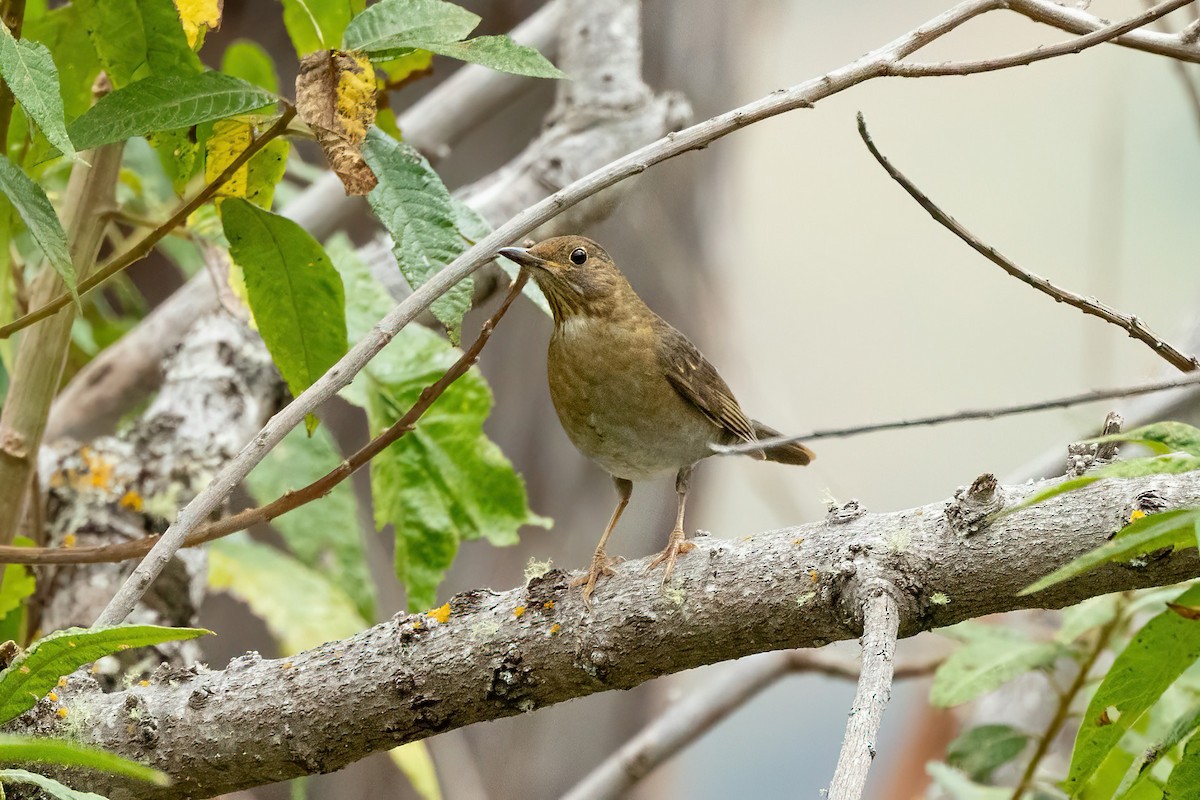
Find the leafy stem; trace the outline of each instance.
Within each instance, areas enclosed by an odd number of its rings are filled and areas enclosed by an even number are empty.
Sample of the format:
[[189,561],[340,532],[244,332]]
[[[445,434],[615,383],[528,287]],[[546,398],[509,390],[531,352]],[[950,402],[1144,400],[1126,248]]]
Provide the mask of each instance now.
[[[151,249],[162,239],[186,221],[187,217],[212,198],[221,187],[244,165],[268,143],[285,132],[296,112],[295,106],[285,102],[284,111],[271,127],[257,137],[212,181],[207,184],[189,200],[181,205],[169,218],[142,237],[127,250],[115,257],[78,284],[78,294],[81,296],[148,255]],[[16,332],[55,313],[72,301],[71,294],[64,292],[49,302],[10,323],[0,327],[0,339],[7,338]]]

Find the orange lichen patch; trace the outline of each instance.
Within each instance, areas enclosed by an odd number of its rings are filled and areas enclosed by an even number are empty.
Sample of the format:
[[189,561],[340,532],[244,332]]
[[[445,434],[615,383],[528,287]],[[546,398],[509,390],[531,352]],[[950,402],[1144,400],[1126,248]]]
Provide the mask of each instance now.
[[514,617],[520,618],[525,614],[526,608],[524,605],[514,608],[513,613]]
[[65,676],[60,678],[57,684],[58,688],[65,688],[68,684],[68,678]]
[[139,687],[148,687],[149,685],[149,681],[144,679],[138,682]]
[[561,624],[555,623],[550,627],[549,632],[552,636],[556,634],[561,630]]
[[124,508],[137,512],[141,512],[144,507],[144,501],[141,495],[137,491],[130,489],[119,499],[119,505]]
[[543,605],[544,610],[553,610],[555,607],[555,602],[552,600],[547,600]]
[[66,483],[66,474],[62,471],[56,471],[51,474],[49,481],[49,487],[55,489],[63,487]]
[[811,570],[809,574],[810,579],[812,583],[817,583],[819,579],[819,572],[816,570]]
[[47,698],[52,702],[57,702],[59,698],[56,692],[52,691],[48,693]]
[[450,604],[448,602],[445,604],[437,608],[427,612],[426,616],[437,621],[439,624],[445,624],[448,620],[451,614]]
[[1135,509],[1130,515],[1129,522],[1134,522],[1147,516],[1145,512],[1139,509]]
[[71,548],[75,546],[77,542],[77,536],[73,533],[67,533],[63,538],[62,542],[62,546],[66,548]]
[[65,719],[68,715],[68,710],[64,707],[59,707],[56,712],[57,716],[61,719]]
[[97,454],[85,445],[80,450],[80,455],[87,469],[87,483],[93,488],[106,488],[111,485],[113,474],[113,463],[107,459]]
[[287,669],[291,669],[293,666],[293,662],[289,661],[283,663],[281,668],[286,670]]
[[793,540],[793,544],[797,546],[800,546],[803,542],[804,541],[803,537],[798,537]]
[[422,620],[418,619],[412,623],[413,630],[415,631],[422,630],[424,626]]

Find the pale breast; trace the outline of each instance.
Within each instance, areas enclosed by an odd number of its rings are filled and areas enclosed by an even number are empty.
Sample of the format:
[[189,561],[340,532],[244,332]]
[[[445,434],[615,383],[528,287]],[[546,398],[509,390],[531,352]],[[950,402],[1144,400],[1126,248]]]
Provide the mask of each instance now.
[[651,345],[653,333],[650,328],[631,328],[585,316],[574,316],[557,328],[550,342],[548,368],[551,396],[562,426],[575,446],[614,476],[634,480],[643,480],[670,473],[712,454],[710,444],[721,438],[721,431],[667,382]]

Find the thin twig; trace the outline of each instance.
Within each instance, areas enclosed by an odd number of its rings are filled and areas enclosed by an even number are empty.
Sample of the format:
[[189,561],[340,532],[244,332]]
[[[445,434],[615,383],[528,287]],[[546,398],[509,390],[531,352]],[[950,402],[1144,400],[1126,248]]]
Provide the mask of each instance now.
[[893,63],[887,74],[902,77],[962,76],[1027,65],[1040,61],[1065,55],[1074,54],[1109,41],[1146,25],[1195,0],[1168,0],[1124,22],[1109,25],[1082,36],[1053,45],[1041,46],[1002,57],[969,61],[933,63]]
[[894,671],[894,657],[900,622],[899,606],[889,587],[880,587],[863,603],[862,666],[837,765],[827,796],[831,800],[859,800],[863,795],[870,766],[876,755],[875,745],[884,710],[890,700]]
[[[1172,60],[1171,64],[1177,75],[1189,100],[1196,121],[1200,125],[1200,88],[1185,63],[1177,60]],[[1188,41],[1194,27],[1196,33],[1200,33],[1200,27],[1194,22],[1185,28],[1185,32],[1180,34],[1181,40]],[[1173,33],[1166,21],[1159,19],[1154,27],[1163,32],[1169,34]],[[1148,8],[1152,6],[1151,0],[1143,0]],[[1194,11],[1200,12],[1200,5],[1194,7]],[[1194,37],[1189,40],[1195,42]]]
[[[860,671],[857,665],[820,650],[797,650],[764,654],[747,659],[732,666],[709,683],[688,692],[681,701],[672,705],[599,765],[563,796],[563,800],[609,800],[625,796],[630,789],[664,762],[679,753],[764,690],[789,674],[820,674],[852,680],[859,679]],[[895,671],[896,680],[926,676],[933,672],[945,658],[939,653],[935,658],[924,658],[898,664]]]
[[[244,530],[256,524],[267,523],[284,514],[325,496],[335,487],[412,429],[421,417],[447,389],[473,366],[497,325],[519,294],[528,278],[528,273],[522,269],[500,305],[484,324],[478,337],[438,380],[423,389],[414,405],[393,424],[332,470],[304,487],[286,492],[276,499],[262,506],[251,508],[199,528],[189,535],[184,546],[193,547]],[[140,557],[149,552],[159,538],[155,534],[111,545],[80,548],[0,546],[0,564],[69,564],[118,562]]]
[[[206,185],[192,198],[181,206],[164,222],[145,235],[126,251],[117,256],[83,280],[78,283],[77,290],[80,296],[95,288],[134,263],[147,256],[156,244],[178,226],[186,222],[187,217],[215,195],[218,190],[252,157],[273,139],[285,132],[296,111],[290,103],[285,103],[284,112],[271,127],[257,137],[212,181]],[[49,302],[6,325],[0,326],[0,339],[7,338],[17,331],[51,315],[73,301],[70,293],[62,293]]]
[[[491,260],[499,248],[511,244],[570,207],[599,192],[670,158],[698,149],[754,123],[799,108],[810,108],[814,103],[870,79],[886,75],[888,65],[897,62],[977,16],[992,10],[1021,6],[1023,15],[1059,20],[1061,25],[1091,26],[1092,17],[1062,19],[1054,3],[1037,0],[965,0],[958,5],[852,63],[805,83],[775,91],[760,99],[664,137],[589,173],[514,216],[414,291],[328,371],[284,408],[183,508],[174,523],[130,575],[100,615],[97,624],[116,624],[124,619],[196,527],[200,525],[283,437],[312,411],[338,392],[401,330],[453,286]],[[1200,60],[1200,49],[1180,44],[1177,39],[1136,31],[1114,40],[1132,47],[1153,48],[1192,60]]]
[[876,432],[973,420],[988,420],[1027,413],[1057,409],[1088,403],[1148,394],[1200,384],[1200,373],[1192,373],[1184,377],[1147,382],[1113,389],[1091,391],[1054,399],[1017,405],[980,409],[961,410],[952,413],[841,428],[815,430],[807,433],[769,438],[750,443],[712,447],[715,452],[722,455],[752,453],[778,445],[793,442],[847,437]]
[[[1115,632],[1123,621],[1124,613],[1117,613],[1112,620],[1099,629],[1095,642],[1082,663],[1070,687],[1059,696],[1059,701],[1055,713],[1038,742],[1037,746],[1011,796],[1011,800],[1019,800],[1024,792],[1029,788],[1039,765],[1049,750],[1059,732],[1070,717],[1073,701],[1086,684],[1091,670],[1099,656],[1104,651]],[[1122,601],[1123,605],[1128,603],[1128,594]]]
[[1126,331],[1130,337],[1142,342],[1180,371],[1188,372],[1200,369],[1200,361],[1194,356],[1184,354],[1154,333],[1137,316],[1124,314],[1092,298],[1087,298],[1055,285],[1048,280],[1022,268],[979,239],[935,204],[877,149],[867,129],[863,116],[858,114],[858,130],[869,151],[890,176],[939,223],[956,235],[973,249],[1017,279],[1053,298],[1057,302],[1063,302],[1089,315],[1097,317]]

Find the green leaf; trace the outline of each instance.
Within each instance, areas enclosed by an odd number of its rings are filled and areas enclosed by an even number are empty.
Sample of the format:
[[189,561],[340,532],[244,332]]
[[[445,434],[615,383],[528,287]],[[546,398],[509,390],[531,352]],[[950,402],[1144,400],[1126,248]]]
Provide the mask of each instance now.
[[[1075,791],[1087,782],[1122,736],[1180,675],[1200,657],[1200,621],[1187,619],[1175,611],[1169,609],[1159,614],[1142,627],[1115,659],[1103,681],[1093,696],[1081,721],[1065,786],[1068,791]],[[1200,586],[1193,586],[1176,599],[1176,604],[1187,607],[1200,606]]]
[[1180,474],[1200,469],[1200,458],[1176,454],[1158,456],[1119,461],[1096,469],[1082,476],[1062,482],[1036,493],[1020,503],[1005,511],[1006,515],[1039,503],[1055,496],[1082,488],[1105,478],[1115,477],[1119,478],[1140,477],[1157,474]]
[[[475,210],[459,199],[452,197],[451,202],[456,226],[468,244],[473,246],[492,232],[490,224]],[[535,281],[528,280],[522,290],[523,294],[528,298],[548,317],[553,317],[547,300]],[[495,258],[494,263],[512,279],[515,280],[520,269],[515,263],[506,258]]]
[[43,189],[7,158],[0,155],[0,189],[12,204],[34,239],[77,302],[75,270],[70,256],[65,232]]
[[974,781],[984,782],[989,779],[994,770],[1015,758],[1026,746],[1029,740],[1028,735],[1010,726],[995,724],[974,727],[957,736],[947,747],[946,760],[949,765],[962,771]]
[[[188,44],[181,21],[172,0],[74,0],[84,26],[91,37],[93,45],[112,84],[119,89],[147,76],[185,75],[200,71],[202,67],[196,54]],[[76,148],[86,149],[76,140]]]
[[49,50],[43,45],[34,41],[16,39],[5,25],[0,22],[0,73],[17,101],[46,137],[65,157],[74,158],[75,151],[66,131],[63,104],[59,88],[58,72]]
[[276,96],[237,78],[210,71],[188,76],[171,75],[147,78],[115,91],[104,97],[69,127],[71,139],[81,151],[105,144],[162,131],[171,131],[260,109],[277,102]]
[[[265,343],[293,395],[298,395],[337,362],[347,351],[347,340],[343,286],[340,278],[320,244],[295,222],[264,210],[247,201],[235,198],[221,200],[221,215],[232,259],[243,271],[250,308]],[[309,432],[316,428],[310,421]]]
[[338,44],[353,16],[364,11],[365,0],[282,0],[284,8],[283,16],[286,29],[298,55],[302,57],[317,50],[338,48]]
[[945,764],[930,761],[926,766],[926,771],[938,786],[953,800],[1009,800],[1012,791],[1004,788],[983,786],[974,782],[961,772]]
[[0,763],[34,762],[64,766],[84,767],[164,786],[170,785],[170,780],[165,773],[105,751],[80,744],[72,741],[35,737],[0,735]]
[[1171,772],[1164,789],[1163,800],[1194,800],[1200,796],[1200,737],[1193,737],[1188,743],[1184,750],[1183,756]]
[[107,800],[103,796],[93,793],[74,790],[49,777],[19,769],[0,769],[0,786],[7,784],[29,784],[37,787],[56,800]]
[[[381,319],[390,312],[394,304],[388,291],[372,274],[367,264],[360,258],[354,245],[346,234],[338,232],[325,243],[326,252],[342,278],[346,300],[345,307],[349,341],[357,342]],[[353,402],[360,406],[365,406],[365,396],[360,395]],[[353,392],[356,386],[352,384],[344,392]]]
[[1050,665],[1066,651],[1057,643],[1032,641],[1006,628],[996,626],[976,624],[956,626],[945,633],[967,637],[966,643],[952,654],[937,670],[930,695],[930,703],[938,707],[952,707],[968,701],[997,688],[1009,680],[1028,671]]
[[247,39],[238,39],[231,43],[223,53],[221,71],[262,88],[272,93],[278,93],[278,78],[273,61],[267,52],[254,41]]
[[104,656],[132,648],[190,639],[211,633],[208,629],[174,628],[146,625],[119,625],[109,627],[88,629],[72,628],[54,632],[36,641],[23,653],[17,656],[0,675],[0,724],[7,722],[26,711],[55,686],[60,677]]
[[[392,238],[393,251],[403,275],[415,290],[465,251],[465,244],[455,226],[455,217],[449,193],[423,156],[409,145],[391,139],[376,129],[371,129],[363,149],[364,157],[378,179],[378,185],[367,195],[370,205]],[[462,317],[471,305],[472,284],[469,278],[461,281],[432,304],[431,309],[435,317],[446,326],[452,341],[457,343],[460,337]]]
[[[322,498],[272,521],[272,525],[282,534],[290,550],[304,565],[317,571],[352,598],[361,617],[367,620],[374,619],[374,591],[360,535],[356,501],[350,482],[343,482]],[[248,476],[246,485],[259,504],[271,502],[288,490],[300,488],[337,467],[343,460],[329,432],[319,429],[309,438],[298,430],[292,430]]]
[[1133,786],[1144,782],[1143,778],[1148,777],[1153,766],[1165,755],[1172,752],[1178,744],[1200,727],[1200,704],[1196,704],[1176,719],[1167,733],[1162,739],[1145,749],[1141,758],[1135,760],[1128,770],[1113,796],[1119,800],[1130,797]]
[[1200,457],[1200,429],[1181,422],[1167,421],[1143,426],[1126,432],[1112,434],[1087,440],[1091,443],[1100,443],[1117,441],[1143,445],[1160,454],[1180,452]]
[[357,16],[344,31],[343,49],[364,51],[374,58],[394,58],[404,55],[408,49],[425,48],[424,44],[456,42],[466,37],[480,23],[480,17],[454,4],[440,0],[381,0]]
[[1062,624],[1055,638],[1060,644],[1069,645],[1085,633],[1110,622],[1117,616],[1121,602],[1122,596],[1119,592],[1087,599],[1062,611]]
[[1068,563],[1022,590],[1019,594],[1023,596],[1035,593],[1088,571],[1101,564],[1118,560],[1129,560],[1165,547],[1186,548],[1196,546],[1195,524],[1200,521],[1200,509],[1179,509],[1154,514],[1140,518],[1125,527],[1110,541]]
[[389,750],[389,756],[398,769],[403,773],[421,800],[442,800],[442,795],[435,767],[426,743],[422,741],[414,741]]
[[536,49],[516,43],[505,35],[479,37],[461,42],[422,42],[418,47],[437,54],[480,65],[495,70],[518,75],[541,78],[566,78],[567,76],[556,67]]
[[291,556],[277,549],[237,535],[213,542],[209,551],[209,584],[211,588],[229,593],[246,603],[255,614],[264,620],[279,646],[281,655],[292,655],[330,641],[346,638],[364,629],[368,624],[359,614],[354,603],[347,594],[318,571],[308,568]]
[[70,118],[77,117],[91,107],[93,100],[91,88],[101,69],[101,65],[88,35],[87,28],[82,21],[78,2],[30,18],[27,14],[23,32],[23,37],[39,42],[48,47],[54,59],[59,76],[60,92],[65,113]]
[[24,600],[33,594],[36,584],[34,577],[28,568],[19,564],[5,564],[3,572],[3,584],[0,588],[0,620],[19,607]]

